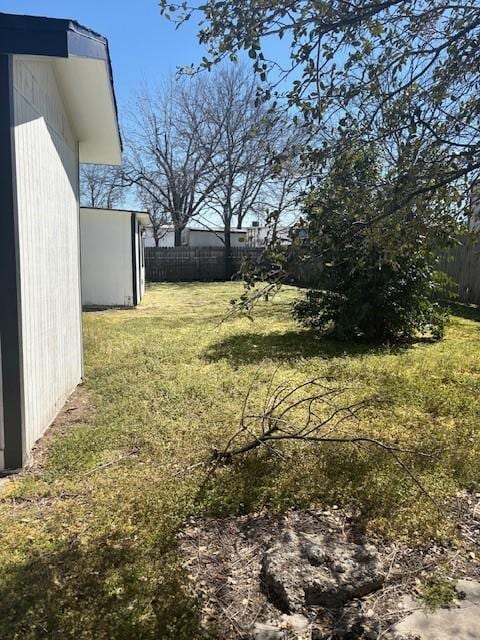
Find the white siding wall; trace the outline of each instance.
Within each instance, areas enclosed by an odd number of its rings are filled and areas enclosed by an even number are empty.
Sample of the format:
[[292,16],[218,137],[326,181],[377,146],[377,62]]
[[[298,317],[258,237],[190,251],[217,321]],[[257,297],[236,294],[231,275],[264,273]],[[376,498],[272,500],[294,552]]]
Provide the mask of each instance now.
[[[170,247],[174,247],[174,243],[175,237],[174,231],[166,230],[161,232],[162,234],[159,240],[159,247],[163,247],[166,248]],[[153,234],[153,230],[150,228],[145,229],[145,247],[156,247],[155,240]]]
[[131,218],[130,213],[101,210],[81,209],[81,259],[82,301],[85,306],[133,306],[133,285],[131,231]]
[[[223,240],[223,232],[221,231],[216,232],[209,230],[204,230],[190,229],[188,246],[193,247],[217,247],[221,248],[225,246]],[[246,246],[246,238],[247,234],[246,231],[236,232],[238,231],[231,231],[231,247],[241,247]]]
[[144,229],[136,219],[135,227],[136,231],[135,240],[136,272],[137,276],[137,291],[138,299],[137,304],[139,304],[143,298],[145,293],[145,277],[144,254]]
[[28,452],[49,425],[82,378],[82,347],[79,283],[78,178],[78,146],[70,125],[57,85],[52,65],[49,61],[38,61],[16,58],[14,64],[15,142],[16,146],[22,314],[24,387],[25,395],[26,447]]
[[145,277],[145,250],[144,252],[145,244],[144,246],[145,238],[145,228],[141,227],[140,244],[140,252],[139,269],[141,284],[141,300],[144,297],[146,288]]
[[0,346],[0,470],[4,469],[5,465],[5,458],[4,454],[5,448],[4,438],[3,415],[3,397],[2,376],[1,353],[1,343]]

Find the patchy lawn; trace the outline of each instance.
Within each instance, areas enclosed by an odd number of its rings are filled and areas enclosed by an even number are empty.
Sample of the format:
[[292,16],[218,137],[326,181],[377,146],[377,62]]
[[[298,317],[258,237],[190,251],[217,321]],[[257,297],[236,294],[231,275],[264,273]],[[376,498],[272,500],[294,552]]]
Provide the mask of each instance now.
[[308,506],[337,505],[355,507],[366,528],[386,536],[421,541],[431,537],[454,540],[454,523],[436,509],[388,455],[373,447],[286,445],[283,460],[260,452],[205,481],[205,472],[197,464],[215,447],[221,447],[237,427],[243,400],[255,375],[259,380],[252,397],[260,399],[273,372],[278,368],[278,379],[300,382],[315,376],[327,376],[354,388],[353,394],[380,396],[385,401],[380,408],[366,412],[356,431],[408,447],[434,452],[433,458],[402,457],[438,502],[456,494],[459,489],[480,490],[480,313],[459,306],[442,343],[419,342],[406,350],[373,349],[315,339],[311,333],[302,330],[289,318],[289,303],[297,293],[292,288],[259,310],[256,322],[238,318],[217,328],[231,298],[242,290],[239,284],[154,285],[139,309],[85,314],[86,388],[94,406],[79,423],[50,437],[40,465],[0,488],[0,635],[1,639],[102,640],[202,639],[210,636],[199,627],[199,609],[191,595],[176,553],[176,535],[191,515],[231,515]]

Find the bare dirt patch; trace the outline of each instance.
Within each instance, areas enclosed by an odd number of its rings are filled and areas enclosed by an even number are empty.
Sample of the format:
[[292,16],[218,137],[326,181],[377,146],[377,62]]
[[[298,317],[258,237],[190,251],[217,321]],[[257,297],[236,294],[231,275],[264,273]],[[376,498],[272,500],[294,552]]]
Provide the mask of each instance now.
[[385,579],[382,587],[362,598],[355,598],[334,608],[305,606],[293,615],[283,612],[271,601],[262,573],[262,563],[268,550],[281,542],[287,532],[302,536],[337,536],[355,543],[366,540],[364,534],[358,527],[355,518],[339,509],[328,511],[292,511],[282,516],[266,514],[233,518],[192,520],[180,536],[180,547],[193,593],[203,601],[203,621],[205,626],[214,625],[221,639],[320,639],[394,639],[393,626],[411,611],[407,602],[420,602],[426,580],[433,574],[453,582],[460,578],[480,579],[477,497],[465,495],[459,497],[456,504],[457,514],[462,514],[462,525],[458,530],[463,539],[460,545],[444,546],[433,543],[420,549],[396,543],[386,543],[378,538],[368,536],[368,544],[374,544],[385,568]]

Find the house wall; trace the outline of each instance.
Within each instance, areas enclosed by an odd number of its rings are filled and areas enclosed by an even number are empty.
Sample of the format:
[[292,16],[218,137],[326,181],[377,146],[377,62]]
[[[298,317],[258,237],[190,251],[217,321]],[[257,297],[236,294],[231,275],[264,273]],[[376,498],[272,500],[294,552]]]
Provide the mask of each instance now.
[[18,196],[18,225],[19,241],[25,436],[25,451],[29,451],[57,414],[82,377],[82,345],[79,276],[78,179],[78,144],[70,123],[59,91],[51,62],[15,57],[13,70],[17,192]]
[[4,430],[4,424],[3,397],[2,374],[1,344],[0,340],[0,470],[5,468],[5,458],[4,453],[5,449]]
[[[210,230],[206,230],[190,229],[189,236],[188,246],[193,248],[200,247],[217,247],[222,248],[224,247],[224,243],[222,239],[223,233],[222,231],[214,232]],[[241,232],[231,231],[231,247],[241,247],[246,245],[246,232]]]
[[[159,247],[174,247],[175,241],[175,235],[174,230],[167,229],[161,231],[161,236],[159,240]],[[145,232],[144,247],[154,247],[156,246],[152,228],[146,228]],[[187,241],[186,240],[186,235],[187,230],[185,230],[183,234],[183,242]]]
[[136,291],[137,297],[134,303],[139,305],[144,296],[145,290],[145,277],[144,258],[143,241],[144,243],[143,234],[143,229],[135,215],[133,218],[134,222],[134,234],[133,234],[135,253],[135,261],[136,267],[135,271],[136,277]]
[[146,274],[145,251],[144,241],[145,235],[145,231],[143,228],[142,232],[141,247],[141,256],[140,260],[141,274],[141,292],[142,298],[144,297],[146,288]]
[[84,306],[133,306],[132,239],[131,216],[126,212],[82,208],[80,216],[81,242],[81,264],[82,302]]

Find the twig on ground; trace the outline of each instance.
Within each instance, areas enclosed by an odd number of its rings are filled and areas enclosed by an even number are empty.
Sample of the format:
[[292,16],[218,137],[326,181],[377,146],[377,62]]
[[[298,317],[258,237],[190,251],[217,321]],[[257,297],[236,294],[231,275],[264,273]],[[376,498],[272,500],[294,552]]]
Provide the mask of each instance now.
[[[440,510],[439,504],[400,456],[404,454],[429,458],[431,454],[384,441],[366,434],[351,435],[340,432],[338,428],[347,426],[351,422],[359,422],[361,412],[379,402],[377,398],[363,399],[343,404],[339,403],[339,398],[354,390],[350,387],[333,387],[330,378],[314,379],[292,386],[283,381],[274,387],[274,379],[279,369],[276,369],[268,384],[266,396],[259,412],[247,411],[251,401],[253,391],[258,378],[258,372],[253,380],[243,401],[239,426],[222,450],[214,450],[210,460],[212,466],[209,472],[209,478],[218,466],[231,463],[234,458],[247,454],[261,447],[265,447],[278,456],[283,457],[274,444],[286,441],[316,444],[336,444],[360,446],[370,445],[382,450],[392,457],[399,466],[429,500]],[[236,445],[239,440],[244,441]]]
[[126,459],[130,458],[134,456],[138,453],[138,449],[134,449],[129,452],[123,455],[116,459],[103,464],[97,466],[84,473],[84,476],[87,477],[94,474],[99,471],[101,471],[120,463]]

